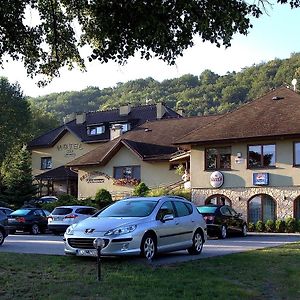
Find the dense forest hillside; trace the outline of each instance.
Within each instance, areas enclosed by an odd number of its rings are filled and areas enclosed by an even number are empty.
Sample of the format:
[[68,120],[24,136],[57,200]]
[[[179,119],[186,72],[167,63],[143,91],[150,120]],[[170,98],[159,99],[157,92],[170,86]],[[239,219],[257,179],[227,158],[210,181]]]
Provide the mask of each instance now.
[[96,87],[89,87],[79,92],[74,91],[59,93],[55,93],[36,98],[30,98],[29,100],[36,109],[52,114],[61,121],[65,115],[75,112],[102,110],[118,107],[125,104],[139,105],[141,104],[163,102],[175,110],[179,109],[183,109],[186,115],[201,115],[219,113],[229,111],[245,102],[258,97],[273,88],[283,85],[290,85],[293,78],[300,79],[300,53],[296,53],[291,55],[289,59],[275,59],[271,61],[245,68],[239,72],[229,72],[225,75],[221,76],[209,70],[205,70],[198,76],[188,74],[178,78],[166,80],[159,82],[151,78],[141,79],[117,84],[116,87],[100,89]]

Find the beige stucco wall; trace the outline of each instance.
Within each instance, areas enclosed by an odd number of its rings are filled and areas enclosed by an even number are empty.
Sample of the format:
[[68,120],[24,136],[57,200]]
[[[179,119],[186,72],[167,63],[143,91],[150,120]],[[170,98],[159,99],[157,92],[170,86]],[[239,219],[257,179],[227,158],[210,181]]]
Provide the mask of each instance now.
[[[224,175],[224,183],[222,188],[254,187],[252,183],[252,179],[253,173],[265,172],[270,174],[269,177],[270,182],[269,186],[279,187],[292,186],[300,186],[300,168],[293,167],[293,140],[287,141],[276,141],[276,168],[262,169],[247,169],[247,143],[228,145],[229,144],[223,146],[231,146],[232,153],[231,160],[231,171],[221,171]],[[191,153],[191,180],[192,188],[211,188],[210,181],[209,179],[212,171],[205,171],[205,159],[204,155],[205,147],[193,147]],[[243,163],[236,163],[236,155],[238,152],[242,153]],[[264,142],[259,142],[260,143],[264,144]],[[265,142],[267,144],[271,142]]]
[[180,176],[176,174],[174,170],[169,170],[169,162],[158,162],[154,163],[142,161],[139,157],[130,150],[123,146],[105,166],[80,168],[78,172],[78,198],[94,197],[96,192],[101,188],[109,190],[114,196],[130,194],[133,190],[133,187],[129,186],[121,186],[113,184],[113,175],[114,167],[127,166],[140,166],[141,170],[141,181],[145,183],[150,188],[174,183],[180,180]]
[[41,170],[41,157],[52,157],[52,170],[67,163],[73,160],[90,151],[100,144],[87,144],[83,143],[75,136],[68,131],[52,148],[41,148],[32,150],[32,171],[33,175],[37,175],[49,170],[50,169]]
[[[204,155],[205,147],[193,147],[191,153],[191,175],[192,197],[192,201],[202,206],[208,197],[217,194],[227,196],[231,201],[233,207],[247,218],[248,201],[254,196],[260,194],[266,194],[271,196],[276,202],[276,216],[279,220],[288,217],[293,217],[294,211],[294,200],[300,196],[300,168],[293,166],[293,144],[294,140],[282,140],[276,142],[276,168],[262,169],[247,169],[247,143],[238,143],[231,145],[217,145],[220,146],[231,146],[232,153],[231,162],[231,171],[221,171],[224,176],[224,184],[219,188],[213,188],[210,184],[210,176],[213,171],[205,171],[205,159]],[[262,172],[269,173],[269,186],[254,186],[252,182],[253,173],[259,173]],[[238,152],[242,153],[243,163],[235,163]],[[271,142],[258,142],[250,144],[268,144]]]

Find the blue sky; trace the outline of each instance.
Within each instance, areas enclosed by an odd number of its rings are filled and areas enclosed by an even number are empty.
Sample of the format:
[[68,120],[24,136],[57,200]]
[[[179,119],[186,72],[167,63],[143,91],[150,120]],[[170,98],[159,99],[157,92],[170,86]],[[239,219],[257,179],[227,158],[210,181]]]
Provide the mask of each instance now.
[[300,35],[298,30],[300,21],[300,8],[291,10],[288,5],[279,5],[275,4],[273,9],[269,8],[268,13],[259,19],[253,21],[254,28],[252,28],[247,36],[235,35],[230,48],[224,49],[224,47],[219,48],[209,43],[202,43],[199,39],[195,38],[195,46],[185,51],[184,56],[177,59],[175,66],[169,66],[164,62],[154,59],[147,61],[143,61],[136,57],[130,59],[126,66],[120,66],[112,62],[105,64],[94,62],[87,64],[87,72],[83,73],[78,70],[68,71],[63,69],[60,77],[53,80],[53,82],[44,88],[38,88],[36,84],[37,79],[31,79],[26,76],[26,72],[21,63],[9,62],[4,65],[4,69],[0,71],[0,76],[4,76],[8,78],[10,82],[19,82],[25,95],[32,96],[44,95],[48,93],[77,90],[81,90],[88,86],[97,86],[101,88],[113,86],[118,82],[124,82],[135,79],[151,77],[160,81],[181,76],[188,73],[196,75],[200,75],[205,69],[209,69],[218,74],[222,75],[232,71],[240,71],[242,68],[277,58],[289,58],[291,53],[296,52],[300,52]]

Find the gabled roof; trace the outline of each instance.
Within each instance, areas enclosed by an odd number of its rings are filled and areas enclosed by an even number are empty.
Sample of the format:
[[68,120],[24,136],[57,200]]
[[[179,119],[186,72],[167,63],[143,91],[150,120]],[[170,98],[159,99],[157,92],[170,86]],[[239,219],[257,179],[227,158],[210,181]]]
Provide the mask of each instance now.
[[[101,142],[105,142],[110,140],[109,124],[114,123],[130,122],[133,129],[146,121],[156,120],[157,116],[157,108],[155,103],[151,105],[145,105],[134,107],[132,107],[128,115],[119,115],[119,109],[105,110],[107,111],[90,112],[86,113],[86,121],[82,124],[76,124],[76,120],[71,121],[42,135],[28,143],[28,148],[52,147],[66,132],[70,132],[77,136],[80,141],[86,143]],[[106,130],[103,134],[91,136],[87,134],[87,127],[93,125],[102,125],[102,124],[106,126]],[[165,111],[161,119],[172,118],[180,118],[180,115],[164,105]]]
[[36,179],[47,180],[55,179],[57,180],[76,179],[78,176],[78,174],[70,169],[63,166],[59,166],[61,167],[56,168],[35,176]]
[[253,101],[247,103],[232,112],[222,115],[212,123],[208,124],[202,128],[196,129],[177,140],[175,144],[205,144],[217,142],[225,143],[231,141],[245,140],[249,141],[254,140],[273,139],[277,137],[283,138],[285,137],[300,136],[300,95],[293,91],[285,87],[281,87],[271,91],[265,95]]
[[101,165],[105,165],[116,153],[121,147],[125,146],[141,159],[146,161],[165,160],[169,160],[172,154],[176,152],[177,148],[174,144],[178,137],[182,136],[187,133],[196,128],[201,127],[217,119],[220,116],[198,116],[200,117],[195,117],[172,119],[167,119],[163,120],[146,122],[132,131],[127,132],[115,140],[103,144],[95,149],[76,159],[69,163],[68,166]]

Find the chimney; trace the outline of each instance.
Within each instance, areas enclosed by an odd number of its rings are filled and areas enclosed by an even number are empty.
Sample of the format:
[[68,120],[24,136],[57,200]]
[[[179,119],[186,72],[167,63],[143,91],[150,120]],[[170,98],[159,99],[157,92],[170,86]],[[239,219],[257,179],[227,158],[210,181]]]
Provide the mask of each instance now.
[[166,110],[165,105],[164,107],[163,103],[157,103],[156,106],[157,115],[157,119],[162,119],[163,115],[165,114]]
[[85,112],[83,113],[77,113],[76,116],[76,124],[83,124],[86,120],[86,114]]
[[110,140],[112,140],[119,137],[122,133],[122,125],[120,124],[113,124],[110,129]]
[[63,118],[64,125],[65,124],[69,122],[72,121],[76,118],[76,114],[75,113],[72,113],[67,115]]
[[131,106],[129,105],[124,105],[126,106],[121,106],[119,109],[119,114],[120,116],[124,116],[129,115],[129,114],[131,111]]

